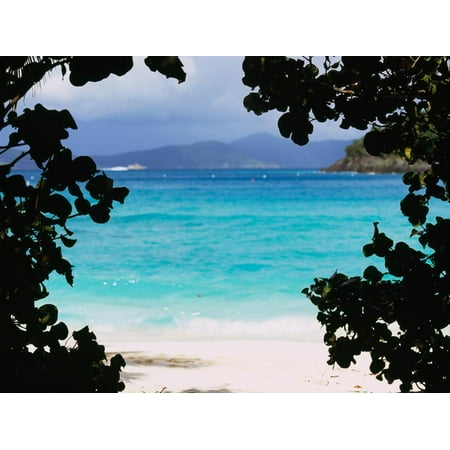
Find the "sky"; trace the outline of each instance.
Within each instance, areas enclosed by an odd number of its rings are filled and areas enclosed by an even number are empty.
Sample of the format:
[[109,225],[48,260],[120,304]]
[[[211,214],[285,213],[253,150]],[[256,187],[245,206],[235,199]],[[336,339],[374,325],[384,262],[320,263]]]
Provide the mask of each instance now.
[[[54,71],[39,88],[25,98],[22,107],[32,107],[39,102],[49,109],[69,109],[78,125],[78,130],[69,130],[71,136],[63,143],[76,154],[103,155],[150,149],[168,145],[182,145],[208,140],[217,140],[228,143],[251,134],[263,132],[279,135],[277,123],[280,113],[275,111],[258,116],[246,110],[243,105],[243,99],[251,90],[242,83],[242,57],[230,56],[211,56],[180,57],[187,76],[184,84],[151,71],[145,65],[142,57],[134,57],[134,67],[126,75],[119,77],[113,75],[99,82],[89,83],[82,87],[73,87],[67,77],[63,78],[59,70]],[[330,139],[352,139],[361,136],[361,131],[341,130],[336,122],[331,122],[316,128],[310,140],[315,141]]]

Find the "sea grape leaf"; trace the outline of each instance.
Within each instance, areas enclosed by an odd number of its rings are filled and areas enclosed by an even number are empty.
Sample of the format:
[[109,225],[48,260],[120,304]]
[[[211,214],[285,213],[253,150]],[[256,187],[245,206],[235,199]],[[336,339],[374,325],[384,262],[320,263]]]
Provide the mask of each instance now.
[[55,324],[58,318],[58,310],[56,306],[52,304],[46,304],[41,306],[38,310],[38,317],[39,323],[43,326],[50,326]]
[[260,115],[263,113],[268,111],[268,108],[266,104],[262,99],[258,93],[252,92],[245,97],[243,101],[244,106],[247,110],[248,111],[253,111],[256,115]]
[[120,367],[125,367],[126,365],[126,363],[124,359],[121,354],[116,354],[116,355],[112,357],[110,363],[111,363],[111,367],[114,367],[120,369]]
[[374,252],[377,256],[384,257],[389,250],[392,246],[394,242],[383,233],[378,233],[374,236],[373,241],[373,248]]
[[291,137],[292,141],[296,144],[302,146],[306,145],[309,141],[309,138],[308,133],[300,129],[294,129]]
[[400,205],[402,213],[407,216],[409,221],[412,225],[417,226],[425,223],[427,214],[429,209],[425,204],[427,199],[423,196],[410,193],[401,200]]
[[183,69],[183,65],[181,61],[178,57],[172,56],[150,56],[144,59],[144,64],[152,71],[159,72],[167,77],[165,78],[173,78],[177,79],[179,83],[184,82],[186,78],[186,74]]
[[70,183],[68,186],[69,193],[75,197],[80,198],[84,197],[83,196],[81,189],[77,183],[73,182],[74,183]]
[[113,200],[117,201],[122,204],[123,204],[125,199],[128,195],[129,193],[129,189],[125,187],[119,187],[117,188],[113,188],[111,197],[112,197]]
[[96,176],[88,181],[86,184],[86,188],[94,199],[99,199],[107,193],[113,188],[113,180],[105,175],[106,174],[102,174]]
[[72,239],[68,238],[65,236],[61,236],[61,240],[65,246],[69,248],[74,246],[75,245],[77,241],[76,239]]
[[84,182],[89,180],[96,172],[97,168],[96,164],[92,158],[88,156],[79,156],[73,160],[72,165],[72,175],[76,181]]
[[80,198],[75,199],[74,203],[78,213],[84,215],[89,213],[91,206],[90,202],[84,198],[78,197]]
[[75,86],[82,86],[88,82],[94,82],[102,80],[113,74],[121,76],[128,72],[133,66],[133,61],[132,57],[126,57],[122,56],[118,57],[81,56],[79,57],[72,57],[69,63],[70,76],[69,77],[70,82]]
[[92,220],[97,223],[102,224],[108,222],[110,218],[110,212],[108,207],[104,204],[99,202],[99,203],[91,206],[88,213]]
[[374,359],[370,365],[370,372],[374,374],[376,374],[380,372],[384,369],[385,365],[385,363],[383,360],[379,359]]
[[69,110],[66,109],[59,111],[58,118],[59,125],[65,128],[70,128],[75,130],[78,129],[77,125],[74,119]]
[[27,189],[25,180],[23,176],[19,174],[15,174],[10,176],[5,180],[3,184],[3,188],[5,193],[13,196],[21,197],[25,197]]
[[283,137],[288,138],[291,136],[293,128],[293,124],[292,115],[288,112],[282,115],[281,115],[278,121],[278,126],[280,133]]
[[63,340],[67,338],[69,334],[69,331],[67,325],[63,322],[59,322],[51,327],[50,332],[55,338],[59,340]]
[[73,332],[73,337],[78,343],[82,344],[88,341],[96,339],[96,335],[92,332],[89,331],[89,328],[86,324],[86,326],[79,330]]
[[369,257],[373,255],[374,253],[374,245],[373,243],[369,243],[365,245],[364,245],[362,249],[363,254],[365,257]]
[[54,194],[44,198],[41,202],[41,207],[43,212],[46,212],[57,216],[61,218],[67,218],[72,211],[72,206],[70,202],[66,198],[60,194]]
[[36,104],[34,110],[30,110],[29,108],[25,108],[24,113],[15,120],[12,125],[17,128],[17,133],[19,138],[29,145],[30,149],[30,156],[34,159],[38,166],[42,168],[42,163],[58,152],[62,147],[61,140],[66,139],[69,135],[66,128],[76,128],[76,125],[70,113],[66,110],[61,111],[53,110],[49,110],[40,104]]
[[363,277],[369,281],[370,281],[375,283],[381,280],[383,275],[382,274],[375,266],[371,265],[366,268],[363,274]]

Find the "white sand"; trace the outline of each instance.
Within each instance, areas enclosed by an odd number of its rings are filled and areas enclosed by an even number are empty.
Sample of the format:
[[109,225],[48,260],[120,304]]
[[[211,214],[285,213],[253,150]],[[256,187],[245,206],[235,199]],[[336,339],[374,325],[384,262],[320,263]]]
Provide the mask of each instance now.
[[356,364],[347,369],[333,368],[327,364],[327,348],[323,343],[297,340],[192,340],[173,341],[142,337],[114,338],[110,336],[98,340],[105,344],[108,352],[122,354],[127,362],[122,378],[126,385],[125,393],[188,392],[283,393],[290,393],[399,392],[398,384],[391,385],[377,380],[369,371],[370,358],[366,355],[361,355]]

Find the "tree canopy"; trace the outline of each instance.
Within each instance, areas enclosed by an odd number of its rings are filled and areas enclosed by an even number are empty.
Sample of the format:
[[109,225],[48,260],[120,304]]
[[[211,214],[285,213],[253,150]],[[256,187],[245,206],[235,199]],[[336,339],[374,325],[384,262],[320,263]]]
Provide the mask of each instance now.
[[364,256],[381,258],[385,264],[381,270],[371,263],[359,277],[336,273],[328,278],[315,279],[313,285],[303,291],[319,310],[317,319],[325,328],[324,342],[329,348],[329,364],[348,368],[361,352],[369,352],[372,360],[370,370],[380,379],[391,383],[399,379],[401,391],[406,392],[416,389],[432,392],[450,392],[450,337],[447,333],[450,322],[450,219],[437,217],[433,223],[429,218],[431,198],[448,202],[450,197],[450,86],[449,57],[371,57],[324,58],[318,65],[312,57],[296,59],[285,57],[246,57],[243,62],[244,84],[253,89],[244,99],[244,107],[258,115],[274,109],[281,113],[278,124],[281,135],[300,145],[307,144],[316,122],[339,121],[340,128],[365,130],[364,147],[369,154],[379,156],[395,153],[410,163],[421,160],[429,164],[428,169],[418,172],[410,170],[402,176],[408,191],[400,203],[400,209],[413,227],[410,238],[417,239],[423,251],[418,251],[404,242],[394,243],[374,222],[372,239],[363,249]]
[[[0,254],[3,262],[0,271],[0,326],[2,333],[0,344],[0,356],[2,363],[2,392],[116,392],[124,389],[124,383],[120,379],[120,370],[126,363],[120,354],[107,361],[104,346],[97,343],[96,336],[87,326],[70,334],[66,323],[58,322],[58,308],[54,305],[40,303],[48,294],[45,284],[53,271],[64,276],[69,286],[73,284],[72,264],[64,257],[62,248],[75,246],[76,242],[68,222],[76,216],[86,216],[99,225],[106,223],[115,204],[124,202],[129,192],[126,187],[116,187],[112,179],[98,169],[94,160],[87,156],[74,157],[72,151],[64,146],[62,141],[69,136],[69,130],[77,130],[76,122],[68,110],[50,110],[39,104],[18,112],[18,101],[43,80],[48,73],[59,69],[73,86],[82,86],[89,82],[98,82],[112,74],[123,76],[133,67],[133,57],[0,57],[0,130],[9,131],[8,141],[0,147],[0,155],[10,160],[0,167]],[[181,61],[175,57],[147,57],[145,63],[149,69],[182,82],[186,78]],[[33,187],[22,174],[13,171],[15,164],[23,158],[30,158],[41,173],[38,183]]]

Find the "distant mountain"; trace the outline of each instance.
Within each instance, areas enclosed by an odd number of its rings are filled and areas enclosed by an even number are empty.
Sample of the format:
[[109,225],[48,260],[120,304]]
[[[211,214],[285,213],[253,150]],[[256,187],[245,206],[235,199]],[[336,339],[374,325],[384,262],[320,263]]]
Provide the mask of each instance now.
[[168,169],[214,169],[255,168],[322,168],[330,165],[344,156],[345,147],[353,141],[331,140],[319,142],[313,142],[304,147],[298,146],[287,139],[263,133],[248,136],[228,144],[217,141],[205,141],[189,145],[169,146],[147,150],[130,152],[107,156],[93,156],[100,168],[125,167],[136,164],[151,169],[163,170]]
[[[158,170],[181,169],[209,169],[262,168],[311,168],[315,169],[327,167],[343,157],[345,153],[345,148],[353,141],[349,140],[329,140],[309,143],[304,148],[294,144],[291,140],[263,133],[246,136],[229,144],[218,141],[205,141],[187,145],[174,145],[145,150],[129,152],[107,156],[103,155],[92,156],[99,168],[126,167],[132,166]],[[35,168],[31,159],[27,158],[17,164],[17,169],[31,169]]]

